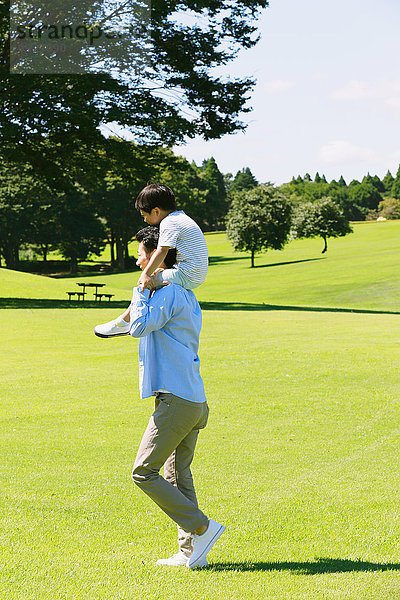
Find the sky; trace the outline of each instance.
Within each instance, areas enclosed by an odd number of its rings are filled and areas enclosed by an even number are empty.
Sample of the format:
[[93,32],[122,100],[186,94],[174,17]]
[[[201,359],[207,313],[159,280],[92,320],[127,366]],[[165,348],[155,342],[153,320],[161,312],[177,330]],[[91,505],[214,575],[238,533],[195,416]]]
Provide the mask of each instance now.
[[174,151],[199,164],[213,155],[222,173],[234,173],[248,166],[260,182],[270,182],[279,185],[300,174],[325,174],[328,180],[344,177],[348,183],[367,174],[384,176],[389,168],[394,176],[400,164],[400,36],[398,32],[400,21],[400,0],[270,0],[270,6],[262,14],[259,24],[261,40],[255,48],[243,51],[227,70],[232,77],[253,76],[258,80],[249,103],[253,110],[242,118],[248,125],[246,131],[207,142],[199,138],[188,141],[186,145],[175,147]]
[[400,0],[270,0],[270,6],[263,13],[259,26],[262,39],[255,48],[244,52],[228,67],[232,76],[256,76],[257,84],[249,104],[253,109],[244,119],[248,126],[245,132],[206,142],[199,138],[189,141],[185,146],[175,147],[175,152],[199,163],[213,155],[221,171],[235,173],[247,165],[261,183],[269,181],[278,185],[300,174],[325,174],[328,180],[344,177],[348,183],[353,179],[360,179],[369,172],[383,177],[389,168],[395,176],[400,162],[400,34]]

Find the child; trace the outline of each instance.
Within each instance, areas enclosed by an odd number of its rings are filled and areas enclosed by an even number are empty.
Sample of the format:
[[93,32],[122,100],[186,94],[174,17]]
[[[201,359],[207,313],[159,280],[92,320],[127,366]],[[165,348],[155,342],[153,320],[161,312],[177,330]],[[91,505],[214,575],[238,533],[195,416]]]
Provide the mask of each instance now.
[[[208,268],[208,251],[204,235],[198,225],[182,211],[177,210],[175,198],[172,190],[167,186],[160,184],[152,184],[145,187],[138,195],[135,206],[149,225],[159,226],[159,235],[158,246],[147,265],[143,271],[138,283],[143,288],[154,289],[154,283],[151,277],[163,262],[171,247],[176,249],[177,263],[174,267],[160,270],[155,277],[163,283],[172,283],[180,285],[186,289],[194,289],[204,282]],[[101,337],[110,337],[129,334],[130,312],[130,306],[119,318],[104,324],[96,326],[95,333]]]

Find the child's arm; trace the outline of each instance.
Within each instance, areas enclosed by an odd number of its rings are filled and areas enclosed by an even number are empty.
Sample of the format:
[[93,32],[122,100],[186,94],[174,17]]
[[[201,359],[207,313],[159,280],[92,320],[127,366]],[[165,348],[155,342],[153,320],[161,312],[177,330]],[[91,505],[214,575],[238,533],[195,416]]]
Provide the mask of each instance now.
[[169,246],[162,246],[157,248],[145,269],[144,269],[138,282],[138,286],[142,286],[141,287],[142,292],[146,288],[150,288],[149,283],[152,275],[157,268],[161,265],[165,258],[170,248]]

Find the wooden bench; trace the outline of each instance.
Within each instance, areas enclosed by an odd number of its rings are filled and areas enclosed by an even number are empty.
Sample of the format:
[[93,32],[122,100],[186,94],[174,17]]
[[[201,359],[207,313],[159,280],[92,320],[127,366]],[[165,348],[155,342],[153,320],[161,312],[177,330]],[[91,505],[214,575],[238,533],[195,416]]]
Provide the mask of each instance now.
[[115,294],[101,293],[96,293],[94,294],[95,298],[95,301],[97,301],[101,302],[102,297],[108,298],[109,302],[114,295]]
[[69,297],[69,301],[71,301],[71,299],[73,296],[77,296],[77,297],[78,303],[82,297],[82,302],[84,302],[85,293],[83,292],[78,292],[74,291],[72,292],[65,292],[67,293]]

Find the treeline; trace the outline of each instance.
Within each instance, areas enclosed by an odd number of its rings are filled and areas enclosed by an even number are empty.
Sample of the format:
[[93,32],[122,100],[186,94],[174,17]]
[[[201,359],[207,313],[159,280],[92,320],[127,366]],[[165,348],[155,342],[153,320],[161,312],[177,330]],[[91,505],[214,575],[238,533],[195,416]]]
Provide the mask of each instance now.
[[109,244],[112,267],[123,269],[131,267],[127,245],[144,222],[134,207],[134,201],[140,190],[151,181],[162,181],[174,189],[179,206],[194,218],[206,232],[223,228],[229,204],[225,180],[214,159],[205,160],[200,167],[166,148],[140,145],[109,137],[100,145],[78,148],[66,163],[64,159],[57,160],[57,145],[48,144],[45,155],[48,160],[40,164],[2,156],[0,166],[0,255],[8,268],[18,269],[21,251],[28,248],[46,261],[50,251],[57,251],[70,262],[71,272],[76,272],[78,263],[92,255],[99,255]]
[[382,180],[376,175],[372,176],[368,173],[361,181],[352,180],[348,185],[342,176],[338,181],[333,180],[328,183],[324,175],[316,174],[314,180],[308,173],[303,177],[292,178],[291,182],[281,185],[280,189],[290,197],[295,205],[304,202],[312,202],[329,196],[339,207],[347,219],[352,221],[375,220],[380,217],[388,219],[400,218],[400,166],[395,179],[389,170]]
[[[144,222],[134,207],[134,201],[138,193],[149,181],[161,181],[174,189],[179,206],[197,221],[204,231],[222,230],[226,228],[227,216],[231,207],[240,205],[241,194],[258,187],[259,183],[247,166],[234,175],[221,173],[214,158],[207,159],[199,166],[173,153],[171,149],[158,146],[140,145],[116,138],[104,139],[95,143],[81,144],[71,153],[63,154],[61,142],[52,142],[50,137],[43,143],[40,154],[34,152],[29,160],[25,153],[19,156],[17,147],[14,153],[0,154],[0,259],[8,268],[19,269],[21,252],[28,249],[33,256],[39,256],[46,263],[49,252],[56,251],[69,262],[71,272],[77,272],[78,262],[100,254],[108,244],[110,251],[112,268],[123,270],[132,266],[127,246]],[[320,204],[330,199],[347,220],[377,219],[379,215],[385,218],[400,218],[400,167],[395,179],[389,171],[382,181],[376,176],[367,175],[361,182],[354,180],[348,185],[343,178],[329,182],[317,173],[313,180],[309,174],[295,178],[277,188],[295,209],[298,235],[308,235],[311,230],[310,221],[316,219],[316,212]]]

